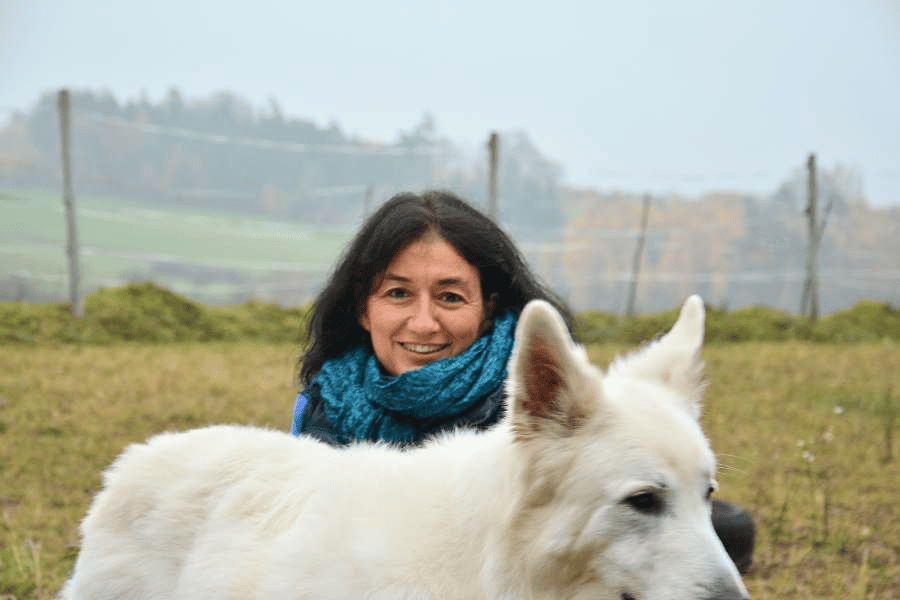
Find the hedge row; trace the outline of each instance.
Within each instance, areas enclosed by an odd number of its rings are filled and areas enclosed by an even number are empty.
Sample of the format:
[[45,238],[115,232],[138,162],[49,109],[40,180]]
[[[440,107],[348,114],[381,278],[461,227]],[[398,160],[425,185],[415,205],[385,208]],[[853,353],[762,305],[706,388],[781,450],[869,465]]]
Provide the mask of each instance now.
[[155,343],[181,341],[251,340],[298,342],[305,335],[311,306],[287,309],[254,300],[237,306],[219,307],[196,304],[177,294],[151,283],[133,283],[121,287],[96,291],[85,298],[83,318],[72,319],[69,303],[34,304],[22,302],[0,302],[0,343],[70,342],[100,344],[122,341],[134,341]]
[[[98,291],[86,297],[83,318],[76,320],[71,317],[69,305],[64,303],[36,304],[21,302],[0,302],[0,344],[53,342],[102,344],[121,341],[134,341],[156,343],[180,341],[248,340],[298,342],[305,337],[311,305],[289,309],[254,301],[235,306],[217,307],[196,304],[179,295],[151,283],[134,283],[122,287]],[[706,341],[710,343],[801,339],[827,343],[853,343],[886,340],[900,341],[900,310],[874,301],[862,301],[852,308],[820,319],[813,328],[806,319],[770,308],[751,307],[730,311],[707,307]],[[596,311],[583,312],[576,316],[576,334],[583,343],[610,343],[637,344],[655,337],[672,326],[679,311],[674,309],[668,312],[627,318]]]
[[[861,301],[852,308],[818,319],[815,325],[811,326],[809,319],[767,307],[749,307],[728,311],[707,306],[705,338],[707,343],[766,341],[807,340],[820,343],[856,343],[889,340],[900,343],[900,311],[884,304],[873,301]],[[595,311],[587,311],[576,316],[576,332],[583,344],[617,342],[627,344],[636,344],[652,339],[670,328],[677,320],[678,308],[667,312],[628,318]]]

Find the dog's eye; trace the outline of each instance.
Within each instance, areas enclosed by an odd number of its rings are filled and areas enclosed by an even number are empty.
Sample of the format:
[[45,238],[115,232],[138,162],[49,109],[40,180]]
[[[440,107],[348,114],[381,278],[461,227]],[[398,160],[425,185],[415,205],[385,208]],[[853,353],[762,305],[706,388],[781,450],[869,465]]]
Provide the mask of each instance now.
[[706,495],[706,501],[710,501],[713,494],[718,491],[718,484],[716,481],[712,481],[709,486]]
[[645,514],[658,514],[662,512],[664,507],[664,503],[662,498],[659,493],[653,491],[645,490],[626,497],[625,502],[634,509]]

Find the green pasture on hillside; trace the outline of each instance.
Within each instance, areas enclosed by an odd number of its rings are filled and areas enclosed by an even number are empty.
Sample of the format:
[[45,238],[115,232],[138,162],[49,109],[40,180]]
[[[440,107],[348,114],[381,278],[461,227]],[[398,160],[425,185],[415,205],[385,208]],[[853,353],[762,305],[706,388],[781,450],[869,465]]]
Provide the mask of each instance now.
[[[121,282],[145,278],[151,269],[156,269],[153,278],[174,287],[191,279],[188,275],[176,273],[178,264],[188,269],[224,272],[248,281],[259,280],[278,272],[320,272],[329,269],[352,235],[349,231],[308,226],[295,222],[240,215],[227,216],[220,213],[191,208],[148,206],[120,198],[79,196],[77,200],[79,236],[84,288],[108,287],[110,281]],[[67,268],[65,249],[66,227],[63,207],[58,191],[37,190],[0,190],[0,222],[5,224],[0,241],[0,273],[31,273],[64,279]]]

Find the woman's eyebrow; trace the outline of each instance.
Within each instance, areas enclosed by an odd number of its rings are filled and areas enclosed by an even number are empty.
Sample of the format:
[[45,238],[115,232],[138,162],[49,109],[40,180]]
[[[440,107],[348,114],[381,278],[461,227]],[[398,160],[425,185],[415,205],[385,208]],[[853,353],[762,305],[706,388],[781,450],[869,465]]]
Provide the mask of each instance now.
[[468,280],[460,277],[449,277],[438,280],[438,284],[442,286],[452,286],[456,285],[460,286],[464,286],[468,285]]
[[411,281],[411,279],[397,274],[390,273],[386,273],[382,281],[392,281],[396,282],[407,283]]
[[[437,284],[443,286],[448,286],[458,285],[465,286],[469,284],[469,280],[460,276],[451,276],[437,280]],[[408,283],[412,281],[410,278],[394,273],[386,273],[382,281],[383,282],[391,281],[389,282]]]

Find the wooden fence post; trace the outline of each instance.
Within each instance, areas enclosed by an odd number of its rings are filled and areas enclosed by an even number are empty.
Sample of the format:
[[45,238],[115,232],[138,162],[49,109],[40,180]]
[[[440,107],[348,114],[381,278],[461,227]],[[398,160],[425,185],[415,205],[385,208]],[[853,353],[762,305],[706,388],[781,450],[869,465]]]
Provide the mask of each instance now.
[[498,223],[497,181],[498,174],[497,173],[499,145],[498,135],[498,131],[492,131],[488,142],[489,154],[489,217]]
[[808,220],[808,239],[806,263],[806,269],[801,302],[801,315],[810,317],[815,322],[816,303],[815,298],[815,263],[814,240],[817,227],[817,196],[816,173],[816,159],[815,154],[811,153],[807,161],[808,177],[808,202],[806,212]]
[[370,183],[367,187],[364,199],[363,212],[363,221],[367,220],[371,213],[373,204],[374,196],[374,185]]
[[71,118],[70,95],[68,89],[60,89],[58,96],[58,107],[60,118],[60,132],[62,161],[63,196],[67,226],[67,251],[69,267],[70,300],[72,315],[79,319],[82,315],[83,309],[81,300],[80,281],[79,250],[74,195],[71,176]]
[[811,324],[815,324],[819,315],[818,254],[829,214],[834,202],[835,194],[830,194],[828,202],[819,220],[817,204],[818,197],[816,157],[813,152],[808,159],[808,203],[806,212],[808,219],[808,228],[809,236],[806,263],[806,273],[801,298],[801,315],[810,317]]
[[642,220],[637,246],[635,250],[629,296],[625,314],[629,317],[634,316],[639,272],[641,263],[643,250],[645,242],[646,232],[652,196],[649,193],[644,196]]

